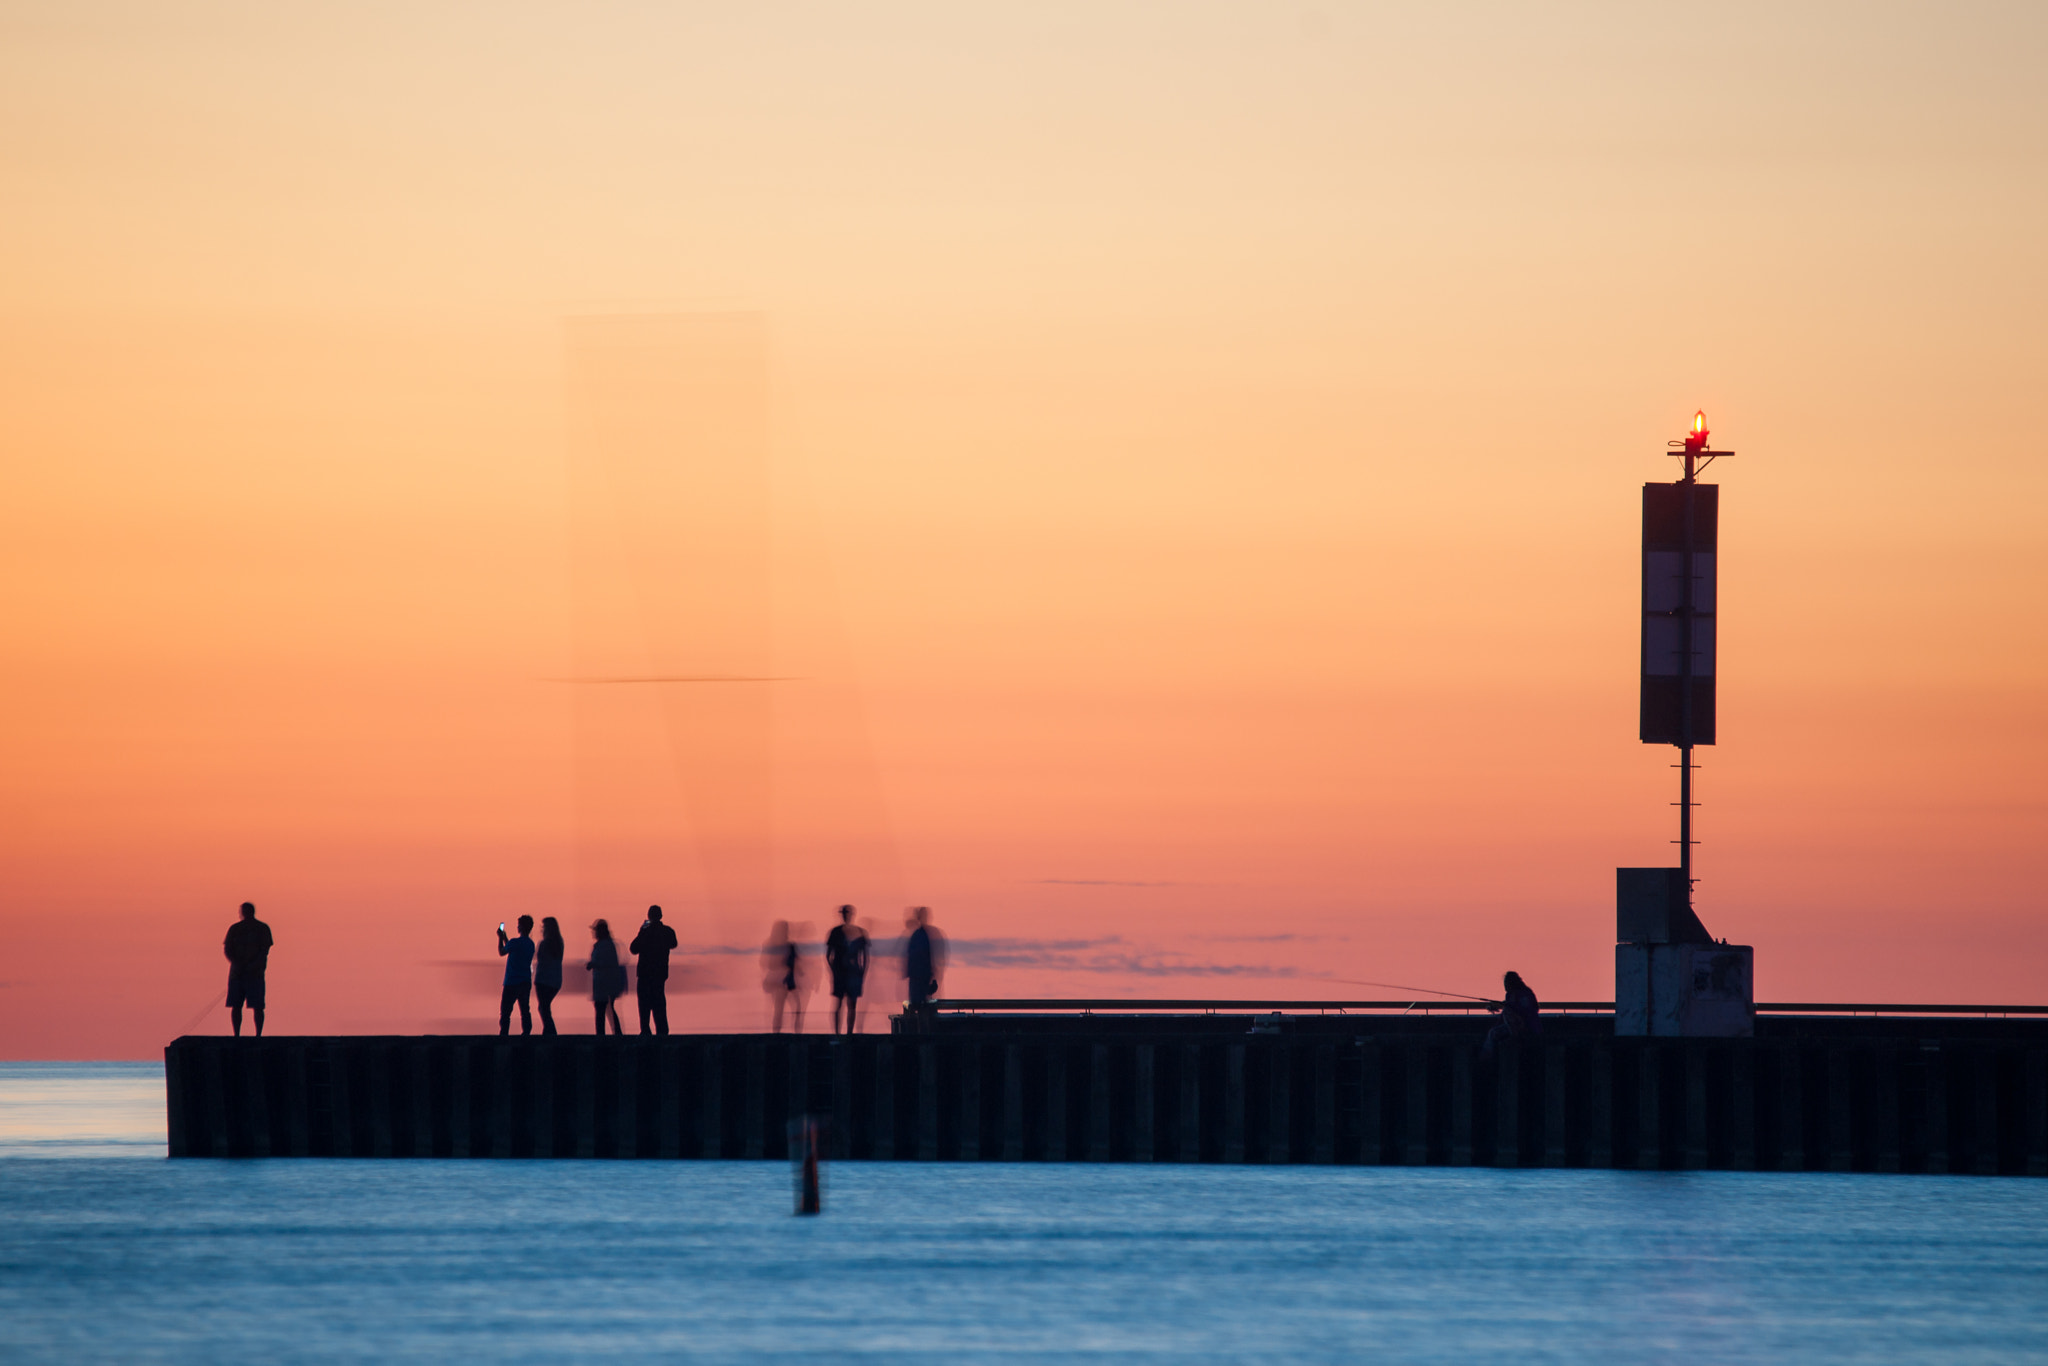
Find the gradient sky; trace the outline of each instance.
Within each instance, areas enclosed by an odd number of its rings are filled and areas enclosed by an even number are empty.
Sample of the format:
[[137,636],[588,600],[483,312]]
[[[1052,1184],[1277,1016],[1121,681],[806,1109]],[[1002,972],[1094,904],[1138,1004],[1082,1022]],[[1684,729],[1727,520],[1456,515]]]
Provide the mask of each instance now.
[[[1715,934],[1755,946],[1763,999],[2045,1000],[2048,472],[2041,436],[2048,304],[2048,11],[2037,5],[555,5],[34,4],[0,1],[0,262],[0,1057],[150,1057],[181,1029],[222,1030],[220,936],[244,897],[274,926],[273,1032],[471,1030],[491,1018],[494,924],[524,912],[624,924],[657,900],[695,951],[674,1014],[686,1028],[756,1027],[763,1013],[746,953],[778,915],[821,927],[842,900],[887,932],[919,901],[953,937],[958,994],[1375,996],[1366,979],[1481,993],[1514,966],[1548,999],[1611,996],[1613,868],[1671,860],[1674,751],[1635,742],[1638,491],[1698,407],[1723,445],[1720,745],[1703,753],[1699,910]],[[640,378],[609,340],[639,331],[668,359]],[[680,672],[781,679],[752,684],[597,683]]]

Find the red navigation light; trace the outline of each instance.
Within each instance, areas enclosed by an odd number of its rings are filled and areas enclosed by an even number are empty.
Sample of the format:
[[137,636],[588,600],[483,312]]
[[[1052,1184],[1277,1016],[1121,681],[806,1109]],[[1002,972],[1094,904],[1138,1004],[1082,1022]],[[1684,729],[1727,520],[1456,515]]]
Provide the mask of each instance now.
[[1690,432],[1684,442],[1688,449],[1697,451],[1705,448],[1709,435],[1703,411],[1696,411]]

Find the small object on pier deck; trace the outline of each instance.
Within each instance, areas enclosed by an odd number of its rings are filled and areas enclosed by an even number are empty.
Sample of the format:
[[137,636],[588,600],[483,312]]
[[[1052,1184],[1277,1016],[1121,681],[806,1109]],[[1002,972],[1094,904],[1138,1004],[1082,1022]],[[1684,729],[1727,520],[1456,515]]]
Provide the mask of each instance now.
[[1255,1017],[1248,1033],[1254,1035],[1276,1035],[1281,1033],[1282,1013],[1276,1010],[1264,1015]]
[[822,1146],[822,1122],[817,1116],[807,1116],[791,1121],[789,1149],[795,1169],[796,1183],[796,1215],[819,1215],[822,1210],[820,1171],[820,1154]]

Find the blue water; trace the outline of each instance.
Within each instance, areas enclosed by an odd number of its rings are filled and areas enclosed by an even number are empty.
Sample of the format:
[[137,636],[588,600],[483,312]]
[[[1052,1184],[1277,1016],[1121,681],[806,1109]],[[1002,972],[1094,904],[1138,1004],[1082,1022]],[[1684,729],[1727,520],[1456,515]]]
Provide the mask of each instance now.
[[[10,1362],[157,1361],[1027,1361],[1051,1360],[1537,1362],[2037,1362],[2048,1358],[2048,1182],[1967,1178],[1398,1169],[842,1164],[830,1169],[823,1217],[792,1218],[789,1169],[773,1163],[187,1161],[87,1157],[0,1161],[0,1358]],[[0,1069],[0,1139],[12,1124],[14,1082]],[[119,1126],[104,1118],[82,1127],[95,1144]]]

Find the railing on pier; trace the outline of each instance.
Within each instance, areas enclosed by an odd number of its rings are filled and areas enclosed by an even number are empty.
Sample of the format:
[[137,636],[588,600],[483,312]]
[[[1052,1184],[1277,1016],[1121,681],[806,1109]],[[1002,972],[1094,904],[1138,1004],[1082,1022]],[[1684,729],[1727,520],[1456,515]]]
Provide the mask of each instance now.
[[[1115,1014],[1185,1013],[1212,1014],[1247,1012],[1344,1013],[1475,1012],[1498,1006],[1497,1002],[1450,1000],[1191,999],[1049,998],[953,998],[934,1001],[934,1009],[944,1012]],[[2048,1016],[2048,1005],[1985,1004],[1759,1002],[1755,1008],[1759,1015],[1900,1016]],[[1542,1004],[1545,1013],[1612,1013],[1613,1001],[1555,1001]]]

